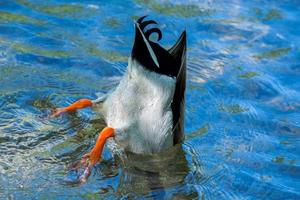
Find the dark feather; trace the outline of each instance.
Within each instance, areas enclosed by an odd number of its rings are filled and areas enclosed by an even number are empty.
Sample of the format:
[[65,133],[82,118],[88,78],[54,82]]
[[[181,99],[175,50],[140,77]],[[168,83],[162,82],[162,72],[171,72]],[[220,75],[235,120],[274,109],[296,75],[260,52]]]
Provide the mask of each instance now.
[[151,24],[157,24],[157,22],[153,20],[147,20],[149,21],[145,21],[141,23],[140,22],[140,27],[143,32],[145,28],[145,27]]
[[[176,78],[176,83],[175,90],[171,106],[173,117],[173,141],[174,145],[178,143],[183,141],[184,137],[184,113],[185,99],[186,77],[186,32],[184,31],[174,46],[168,50],[167,50],[162,47],[157,43],[148,39],[152,33],[158,33],[158,41],[162,38],[162,34],[159,28],[152,28],[146,31],[143,30],[149,25],[152,24],[156,24],[156,22],[152,20],[142,22],[146,16],[144,16],[137,20],[136,25],[136,32],[134,44],[132,51],[132,59],[136,60],[144,67],[148,70],[154,72],[164,75],[170,76]],[[159,66],[155,63],[149,49],[149,44],[151,49],[154,53],[157,59]]]
[[140,17],[137,21],[137,23],[140,23],[138,24],[142,23],[143,19],[147,17],[147,15],[146,15],[142,17]]
[[185,103],[185,99],[186,77],[186,31],[184,31],[179,39],[176,43],[169,51],[174,57],[176,61],[181,63],[179,72],[176,78],[176,83],[175,90],[173,98],[173,101],[171,105],[173,116],[173,141],[174,145],[183,141],[184,137],[184,123]]
[[[142,31],[146,26],[144,25],[154,24],[155,21],[151,20],[142,22],[146,16],[145,16],[138,19],[136,23],[136,32],[135,39],[132,51],[132,59],[137,60],[143,66],[150,71],[152,71],[160,74],[169,76],[176,77],[179,71],[180,67],[180,63],[176,62],[175,58],[168,51],[162,47],[156,42],[149,40],[150,35],[154,33],[158,33],[158,40],[162,39],[162,32],[157,28],[152,28],[146,31]],[[157,59],[158,65],[155,62],[152,57],[149,49],[144,40],[145,37],[155,55]]]
[[146,38],[148,38],[149,41],[151,39],[149,39],[151,34],[153,33],[157,33],[158,34],[158,38],[157,41],[161,40],[162,38],[162,34],[160,30],[161,29],[155,28],[153,28],[148,30],[144,33]]

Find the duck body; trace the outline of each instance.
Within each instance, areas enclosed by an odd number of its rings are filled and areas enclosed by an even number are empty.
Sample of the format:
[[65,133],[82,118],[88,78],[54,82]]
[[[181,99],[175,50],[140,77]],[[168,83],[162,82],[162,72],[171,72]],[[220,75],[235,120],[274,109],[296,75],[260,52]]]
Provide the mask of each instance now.
[[174,78],[153,72],[146,69],[137,61],[129,59],[129,64],[126,72],[117,88],[107,98],[103,105],[103,111],[107,125],[115,128],[115,141],[125,149],[135,153],[142,153],[146,154],[153,153],[157,153],[173,146],[173,116],[171,107],[171,103],[174,95],[176,79]]
[[[100,159],[105,144],[108,139],[118,146],[130,152],[138,154],[152,154],[162,152],[183,141],[184,137],[184,113],[185,99],[186,77],[186,32],[184,31],[174,45],[169,49],[165,49],[157,43],[163,36],[159,28],[152,26],[158,24],[152,20],[144,20],[146,16],[138,19],[135,23],[135,37],[131,55],[128,60],[128,64],[126,72],[123,76],[119,84],[112,93],[94,100],[85,99],[81,99],[64,108],[57,108],[51,117],[57,117],[63,113],[73,111],[101,103],[104,116],[107,125],[101,132],[98,137],[94,148],[88,153],[84,155],[81,161],[85,169],[80,181],[86,181],[90,173],[92,168]],[[156,42],[149,38],[154,33],[158,34],[158,38]]]
[[186,33],[184,31],[174,46],[167,51],[156,42],[151,41],[149,36],[153,33],[158,33],[158,41],[162,36],[161,31],[157,28],[146,29],[148,25],[158,24],[152,20],[144,21],[145,17],[141,17],[135,24],[135,38],[134,43],[126,72],[116,89],[107,98],[104,103],[104,115],[107,126],[115,128],[115,141],[125,149],[135,153],[147,154],[160,152],[167,149],[183,140],[184,108],[186,77]]

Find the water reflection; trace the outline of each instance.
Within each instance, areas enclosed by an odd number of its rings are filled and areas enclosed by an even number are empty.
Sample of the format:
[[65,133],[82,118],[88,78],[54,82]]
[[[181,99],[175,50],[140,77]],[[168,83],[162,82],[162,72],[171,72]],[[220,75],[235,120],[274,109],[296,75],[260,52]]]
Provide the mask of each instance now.
[[151,155],[140,155],[127,152],[124,158],[123,170],[121,180],[118,187],[118,191],[120,194],[135,193],[140,195],[147,194],[152,191],[161,190],[184,183],[184,180],[189,171],[188,164],[183,151],[181,145],[178,145],[161,154]]

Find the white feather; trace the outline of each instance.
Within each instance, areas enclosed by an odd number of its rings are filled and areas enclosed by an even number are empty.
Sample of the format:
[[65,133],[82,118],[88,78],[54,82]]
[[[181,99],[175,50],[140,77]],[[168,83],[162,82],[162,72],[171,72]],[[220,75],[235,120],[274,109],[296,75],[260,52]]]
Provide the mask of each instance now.
[[156,153],[166,149],[173,145],[173,137],[172,133],[173,123],[173,119],[171,107],[171,103],[175,88],[175,79],[167,76],[148,71],[136,61],[129,59],[128,68],[122,80],[116,89],[106,100],[103,107],[105,118],[108,126],[115,128],[116,132],[115,137],[115,141],[121,146],[126,149],[136,153]]

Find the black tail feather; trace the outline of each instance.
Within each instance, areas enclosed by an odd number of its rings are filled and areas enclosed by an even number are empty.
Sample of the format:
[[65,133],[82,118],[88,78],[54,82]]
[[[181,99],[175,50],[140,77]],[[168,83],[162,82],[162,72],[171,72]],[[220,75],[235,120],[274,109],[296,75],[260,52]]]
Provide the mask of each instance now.
[[176,43],[169,51],[174,57],[176,61],[181,63],[180,69],[176,78],[176,83],[175,90],[173,98],[173,101],[171,106],[173,115],[173,129],[174,127],[173,143],[176,144],[182,142],[184,139],[184,122],[185,104],[185,100],[186,78],[186,31],[184,31]]
[[145,21],[141,23],[140,22],[140,27],[143,32],[145,28],[145,27],[151,24],[157,24],[157,22],[153,20],[147,20],[149,21]]
[[156,42],[150,40],[149,38],[151,34],[156,33],[159,35],[157,41],[160,41],[162,37],[162,33],[160,29],[155,27],[149,29],[145,31],[146,27],[151,24],[158,24],[153,20],[143,21],[147,16],[143,16],[136,21],[136,32],[134,44],[132,51],[132,59],[136,60],[144,67],[150,71],[169,76],[176,78],[176,83],[175,90],[171,106],[173,115],[173,143],[176,144],[184,140],[184,113],[185,99],[186,77],[186,31],[183,32],[174,46],[167,50],[162,47]]
[[[147,69],[154,72],[173,77],[176,77],[178,74],[180,69],[181,63],[178,55],[180,54],[179,49],[174,47],[173,53],[165,49],[156,42],[160,41],[162,38],[162,33],[160,29],[156,27],[151,28],[147,30],[145,30],[148,25],[153,24],[157,24],[157,22],[153,20],[143,21],[146,17],[145,15],[137,20],[135,24],[136,26],[136,32],[134,44],[132,51],[132,58],[136,60],[141,64]],[[150,39],[150,35],[154,33],[158,34],[157,41],[155,42]],[[176,49],[176,54],[175,52]]]

